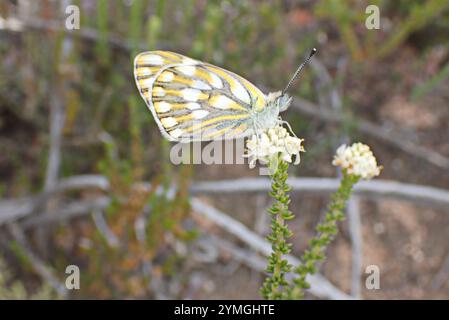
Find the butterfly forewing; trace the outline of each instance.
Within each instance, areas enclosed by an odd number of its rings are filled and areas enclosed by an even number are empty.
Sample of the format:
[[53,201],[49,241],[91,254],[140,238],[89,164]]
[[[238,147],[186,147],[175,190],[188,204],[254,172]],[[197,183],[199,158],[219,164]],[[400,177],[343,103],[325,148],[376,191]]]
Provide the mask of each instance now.
[[253,108],[260,109],[265,105],[266,97],[259,89],[243,78],[233,73],[221,68],[192,59],[176,53],[165,51],[152,51],[139,54],[135,60],[135,79],[140,92],[145,101],[152,112],[161,131],[168,140],[180,141],[207,140],[239,137],[251,134],[251,112]]

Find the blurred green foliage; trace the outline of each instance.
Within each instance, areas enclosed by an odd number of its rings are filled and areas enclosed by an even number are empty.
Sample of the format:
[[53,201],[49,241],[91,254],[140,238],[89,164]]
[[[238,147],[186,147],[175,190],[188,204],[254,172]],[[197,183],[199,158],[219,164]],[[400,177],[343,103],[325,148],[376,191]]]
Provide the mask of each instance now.
[[[439,0],[421,1],[382,1],[378,0],[369,2],[370,5],[376,5],[381,8],[392,9],[398,13],[394,18],[400,22],[396,24],[394,23],[398,21],[387,22],[394,24],[386,38],[382,38],[381,41],[372,36],[374,31],[369,32],[362,37],[358,34],[357,25],[363,25],[367,15],[363,14],[367,5],[366,1],[357,1],[353,0],[347,1],[329,0],[327,1],[321,1],[315,8],[315,12],[318,17],[330,19],[334,20],[341,35],[342,39],[355,61],[360,61],[363,59],[374,59],[383,58],[392,53],[413,33],[431,24],[435,24],[437,16],[440,16],[449,9],[449,2]],[[384,12],[380,12],[382,18],[385,19]]]
[[57,297],[54,291],[50,286],[45,284],[40,287],[31,294],[29,292],[25,287],[22,282],[18,281],[12,281],[11,274],[6,265],[3,259],[0,256],[0,300],[11,299],[35,299],[40,300],[47,299],[54,299]]

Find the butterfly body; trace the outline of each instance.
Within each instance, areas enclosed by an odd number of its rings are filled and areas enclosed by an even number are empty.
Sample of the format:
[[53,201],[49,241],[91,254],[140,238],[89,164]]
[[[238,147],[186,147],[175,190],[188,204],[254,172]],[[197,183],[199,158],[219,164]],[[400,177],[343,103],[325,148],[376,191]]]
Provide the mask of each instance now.
[[287,108],[291,100],[288,96],[277,93],[264,94],[255,86],[245,79],[231,72],[213,65],[189,58],[179,54],[167,51],[151,51],[141,53],[135,57],[134,72],[136,83],[142,97],[151,111],[164,137],[172,141],[205,141],[217,139],[231,139],[249,136],[257,133],[261,130],[273,127],[279,121],[279,113]]

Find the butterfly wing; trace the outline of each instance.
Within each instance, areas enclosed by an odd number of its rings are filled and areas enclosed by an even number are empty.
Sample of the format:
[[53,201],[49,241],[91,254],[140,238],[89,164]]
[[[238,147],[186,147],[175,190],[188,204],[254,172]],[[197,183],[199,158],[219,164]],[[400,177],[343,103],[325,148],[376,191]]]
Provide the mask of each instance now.
[[137,86],[142,96],[153,115],[163,135],[168,139],[174,141],[204,141],[216,139],[229,139],[248,135],[252,133],[252,125],[251,112],[253,108],[263,108],[266,101],[265,95],[256,87],[245,79],[224,69],[168,51],[152,51],[140,53],[135,59],[134,73]]

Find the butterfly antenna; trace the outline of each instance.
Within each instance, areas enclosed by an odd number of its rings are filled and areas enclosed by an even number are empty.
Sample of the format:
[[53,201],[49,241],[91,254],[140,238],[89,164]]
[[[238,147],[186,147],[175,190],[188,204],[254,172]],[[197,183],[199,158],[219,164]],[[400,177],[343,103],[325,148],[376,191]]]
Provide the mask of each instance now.
[[291,85],[298,76],[303,67],[307,64],[312,57],[317,51],[317,49],[315,48],[313,48],[310,53],[306,60],[299,66],[290,80],[285,88],[282,92],[281,96],[283,96],[288,90]]

